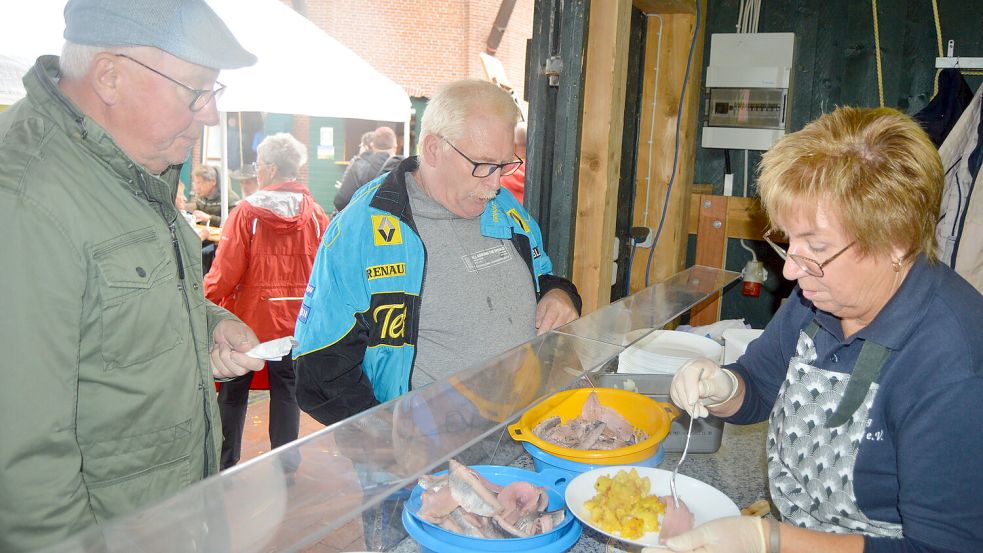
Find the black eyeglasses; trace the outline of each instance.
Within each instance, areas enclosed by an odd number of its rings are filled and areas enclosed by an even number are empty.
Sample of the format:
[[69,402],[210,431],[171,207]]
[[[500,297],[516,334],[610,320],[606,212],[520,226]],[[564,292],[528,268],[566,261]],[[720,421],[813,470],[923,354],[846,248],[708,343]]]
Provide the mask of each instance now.
[[145,68],[191,92],[193,96],[189,106],[190,111],[197,112],[206,107],[213,98],[216,99],[223,93],[226,87],[221,83],[216,80],[216,88],[209,90],[197,89],[189,86],[125,54],[116,54],[117,56],[125,58]]
[[483,178],[491,176],[497,170],[501,170],[502,177],[515,173],[524,162],[517,154],[515,160],[500,164],[484,162],[476,162],[457,148],[448,140],[441,136],[440,138],[465,159],[473,165],[472,175],[477,178]]
[[813,259],[796,254],[791,254],[785,249],[778,245],[768,237],[774,233],[774,229],[771,229],[764,234],[763,238],[778,254],[783,259],[790,259],[801,269],[809,275],[820,278],[824,276],[824,272],[823,268],[842,254],[855,244],[855,240],[824,261],[820,262]]

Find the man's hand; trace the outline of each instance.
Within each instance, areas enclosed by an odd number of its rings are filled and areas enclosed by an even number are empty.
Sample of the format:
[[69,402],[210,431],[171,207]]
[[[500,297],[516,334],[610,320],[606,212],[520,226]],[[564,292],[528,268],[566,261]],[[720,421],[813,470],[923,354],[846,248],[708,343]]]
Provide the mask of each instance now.
[[204,211],[198,210],[193,210],[192,214],[197,222],[202,223],[210,220],[210,215]]
[[696,358],[688,361],[678,369],[671,382],[670,393],[671,398],[676,405],[682,408],[694,418],[706,417],[709,413],[706,406],[716,406],[732,398],[737,391],[738,384],[737,379],[732,372],[722,369],[717,363],[705,358]]
[[536,323],[537,335],[541,335],[578,318],[577,310],[568,294],[560,289],[552,289],[539,300],[536,310]]
[[[765,524],[760,517],[737,516],[712,520],[690,531],[667,540],[666,545],[669,549],[675,552],[685,552],[698,551],[702,553],[763,553],[767,551],[765,531]],[[769,521],[769,524],[779,524],[775,521]]]
[[258,344],[259,341],[253,331],[241,321],[230,319],[226,319],[217,324],[213,333],[213,345],[210,352],[213,376],[217,378],[232,378],[241,376],[251,371],[257,371],[263,368],[265,362],[261,359],[255,359],[244,354]]

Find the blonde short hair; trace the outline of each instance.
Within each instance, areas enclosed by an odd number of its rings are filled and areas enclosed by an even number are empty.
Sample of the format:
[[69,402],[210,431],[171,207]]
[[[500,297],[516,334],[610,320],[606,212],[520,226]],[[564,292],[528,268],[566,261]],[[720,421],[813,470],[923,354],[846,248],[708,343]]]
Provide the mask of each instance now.
[[432,133],[453,142],[463,138],[467,119],[474,114],[490,115],[499,118],[513,128],[519,119],[519,110],[511,96],[497,85],[487,81],[472,79],[464,79],[449,83],[441,87],[428,102],[421,121],[421,137]]
[[930,261],[937,261],[935,231],[943,185],[943,171],[938,151],[922,128],[911,118],[894,109],[841,107],[808,124],[801,130],[783,138],[763,155],[759,170],[758,187],[763,206],[773,224],[781,225],[797,214],[815,210],[820,204],[837,214],[846,232],[854,238],[861,254],[889,254],[895,246],[903,249],[910,256],[925,254]]

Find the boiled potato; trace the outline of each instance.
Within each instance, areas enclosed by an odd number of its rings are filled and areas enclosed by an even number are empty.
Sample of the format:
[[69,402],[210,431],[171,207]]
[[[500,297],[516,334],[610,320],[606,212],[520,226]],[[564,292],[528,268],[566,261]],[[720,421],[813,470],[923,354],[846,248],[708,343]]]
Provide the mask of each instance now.
[[606,476],[599,477],[594,485],[596,493],[593,498],[585,502],[585,507],[590,514],[591,522],[603,531],[618,534],[625,538],[632,539],[639,538],[647,532],[657,532],[660,528],[660,520],[665,511],[665,505],[657,496],[649,494],[651,484],[649,478],[639,476],[635,469],[618,471],[614,477]]

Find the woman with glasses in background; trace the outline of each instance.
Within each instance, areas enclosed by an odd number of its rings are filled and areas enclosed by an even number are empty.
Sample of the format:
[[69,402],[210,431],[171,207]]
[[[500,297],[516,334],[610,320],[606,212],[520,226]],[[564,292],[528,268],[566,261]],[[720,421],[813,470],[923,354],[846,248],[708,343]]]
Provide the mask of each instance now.
[[[696,417],[714,414],[733,424],[749,424],[768,420],[767,453],[771,498],[782,522],[737,516],[708,523],[669,541],[672,551],[732,552],[863,551],[983,551],[983,470],[983,433],[978,429],[983,416],[983,296],[937,258],[936,231],[944,172],[932,141],[912,119],[892,109],[840,108],[781,140],[763,156],[758,184],[762,202],[774,229],[764,237],[785,261],[783,275],[798,284],[764,331],[737,362],[722,368],[708,360],[694,360],[679,370],[672,382],[671,399]],[[774,243],[778,234],[787,237],[787,248]]]
[[[221,194],[219,172],[217,167],[210,165],[202,165],[192,170],[192,195],[188,203],[193,209],[192,213],[197,222],[217,227],[221,225]],[[229,189],[227,201],[229,211],[236,206],[240,198],[233,190]]]

